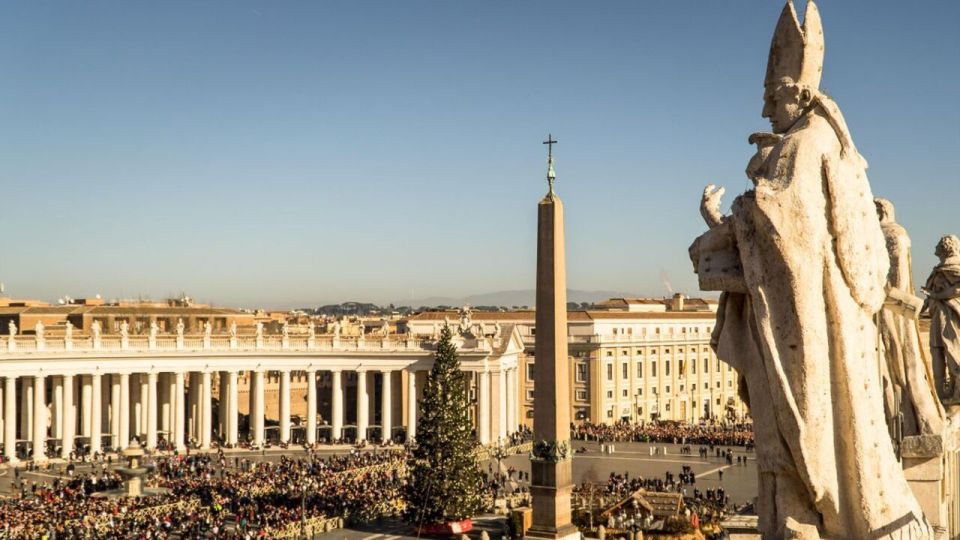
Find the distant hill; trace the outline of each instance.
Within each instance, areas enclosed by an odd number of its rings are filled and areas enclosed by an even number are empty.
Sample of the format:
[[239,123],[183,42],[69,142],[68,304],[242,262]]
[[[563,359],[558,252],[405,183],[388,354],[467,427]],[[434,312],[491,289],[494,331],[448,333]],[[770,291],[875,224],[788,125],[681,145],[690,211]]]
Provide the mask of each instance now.
[[[528,306],[532,308],[535,304],[535,290],[520,290],[502,291],[458,297],[432,297],[398,300],[391,302],[397,306],[425,307],[448,306],[504,306],[509,308],[515,306]],[[594,303],[617,297],[634,297],[639,295],[633,293],[618,291],[586,291],[567,289],[568,302],[585,303],[583,302]]]

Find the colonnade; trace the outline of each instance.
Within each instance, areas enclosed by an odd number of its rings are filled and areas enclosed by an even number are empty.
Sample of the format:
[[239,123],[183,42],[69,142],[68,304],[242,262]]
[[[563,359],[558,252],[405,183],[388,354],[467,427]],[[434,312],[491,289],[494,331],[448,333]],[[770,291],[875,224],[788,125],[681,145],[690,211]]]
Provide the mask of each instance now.
[[[17,444],[25,445],[36,461],[52,457],[68,458],[78,445],[86,446],[91,453],[125,448],[135,436],[146,449],[185,449],[188,444],[201,450],[212,448],[215,426],[219,441],[235,447],[240,441],[241,417],[238,397],[241,375],[248,378],[250,398],[247,439],[257,447],[266,443],[266,392],[268,371],[279,377],[279,441],[291,442],[291,373],[306,374],[306,443],[317,443],[318,423],[318,371],[330,372],[330,440],[344,439],[347,372],[355,373],[356,441],[365,441],[377,413],[370,409],[380,395],[380,439],[390,441],[394,426],[404,425],[408,441],[416,436],[418,387],[425,376],[422,370],[377,368],[337,369],[307,369],[170,371],[153,369],[145,372],[6,375],[0,388],[0,420],[5,459],[17,460]],[[493,371],[487,368],[469,372],[475,376],[477,438],[485,444],[506,436],[519,424],[516,367]],[[48,456],[48,442],[59,443],[59,456]],[[214,416],[214,373],[218,387],[216,412]],[[406,390],[394,387],[405,377]],[[394,408],[406,413],[404,418],[394,416]],[[398,403],[404,394],[405,404]],[[394,376],[402,371],[406,377]]]

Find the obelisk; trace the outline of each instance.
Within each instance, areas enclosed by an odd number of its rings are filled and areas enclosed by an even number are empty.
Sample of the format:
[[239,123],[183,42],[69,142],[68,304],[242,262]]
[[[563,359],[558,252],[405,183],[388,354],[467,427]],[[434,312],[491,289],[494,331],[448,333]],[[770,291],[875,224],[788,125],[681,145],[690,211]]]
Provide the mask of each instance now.
[[572,467],[570,441],[570,391],[568,358],[563,204],[552,189],[555,178],[551,146],[557,142],[548,135],[548,165],[547,176],[549,191],[538,205],[538,221],[535,366],[534,415],[534,443],[531,455],[533,510],[533,523],[526,536],[535,538],[556,539],[579,536],[578,530],[571,522]]

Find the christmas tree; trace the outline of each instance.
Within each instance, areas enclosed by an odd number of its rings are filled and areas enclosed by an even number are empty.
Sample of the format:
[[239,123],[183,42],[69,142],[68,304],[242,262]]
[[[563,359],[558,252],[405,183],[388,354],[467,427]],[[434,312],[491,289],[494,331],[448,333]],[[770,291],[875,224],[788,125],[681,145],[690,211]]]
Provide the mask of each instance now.
[[463,521],[482,510],[481,475],[473,454],[476,444],[472,435],[466,382],[455,347],[451,341],[450,326],[444,325],[438,343],[433,367],[429,375],[419,405],[420,418],[418,422],[415,447],[410,458],[408,483],[405,490],[406,508],[403,519],[416,526]]

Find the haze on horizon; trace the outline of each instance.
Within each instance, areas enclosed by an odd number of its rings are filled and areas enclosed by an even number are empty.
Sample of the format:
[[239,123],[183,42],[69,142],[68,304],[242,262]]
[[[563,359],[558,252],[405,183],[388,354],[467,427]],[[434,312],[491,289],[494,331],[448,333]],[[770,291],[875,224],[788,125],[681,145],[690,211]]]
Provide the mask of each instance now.
[[[761,115],[763,77],[771,34],[783,2],[754,0],[732,3],[548,2],[474,4],[423,2],[265,2],[128,4],[9,2],[0,9],[0,176],[1,278],[11,296],[53,301],[62,296],[164,297],[185,292],[204,302],[247,307],[303,306],[351,300],[385,303],[405,298],[450,297],[534,287],[536,203],[546,190],[544,139],[549,131],[557,140],[557,190],[566,206],[568,284],[573,289],[624,291],[653,296],[667,295],[664,277],[678,291],[699,297],[686,248],[705,227],[698,213],[699,196],[707,182],[727,187],[726,206],[749,185],[743,171],[752,150],[745,141],[751,132],[770,129]],[[827,49],[822,87],[836,99],[865,158],[875,195],[891,199],[913,239],[915,280],[919,286],[936,261],[932,251],[940,235],[960,232],[960,111],[957,100],[960,2],[926,1],[919,7],[882,0],[865,4],[821,2]]]

